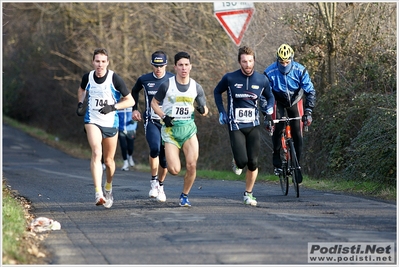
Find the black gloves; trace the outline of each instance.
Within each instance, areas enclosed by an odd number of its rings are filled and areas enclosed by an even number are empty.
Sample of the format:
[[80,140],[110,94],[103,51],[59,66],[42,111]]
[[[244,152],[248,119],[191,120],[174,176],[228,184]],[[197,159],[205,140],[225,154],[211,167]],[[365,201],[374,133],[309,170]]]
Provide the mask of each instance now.
[[85,115],[85,111],[83,105],[83,103],[81,102],[79,102],[77,108],[76,113],[78,116],[82,116]]
[[98,111],[103,114],[108,114],[108,113],[116,110],[115,105],[115,104],[113,105],[106,105]]
[[310,126],[312,122],[312,120],[311,111],[308,110],[307,109],[302,117],[302,120],[304,124],[304,126]]
[[172,127],[174,125],[173,121],[174,117],[171,117],[167,115],[166,115],[162,118],[167,128],[168,127]]
[[264,120],[264,124],[265,122],[266,129],[268,132],[272,132],[273,130],[274,123],[271,115],[265,115]]
[[196,109],[201,115],[205,113],[205,109],[204,106],[197,106]]

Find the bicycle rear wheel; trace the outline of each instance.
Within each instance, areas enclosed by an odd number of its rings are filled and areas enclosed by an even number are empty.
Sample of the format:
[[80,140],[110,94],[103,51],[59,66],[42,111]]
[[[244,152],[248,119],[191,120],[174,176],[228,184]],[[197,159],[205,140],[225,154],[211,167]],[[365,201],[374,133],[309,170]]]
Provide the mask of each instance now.
[[283,195],[287,195],[288,193],[289,188],[289,184],[287,168],[287,164],[285,163],[283,163],[282,167],[282,171],[279,176],[280,181],[280,185],[282,190]]

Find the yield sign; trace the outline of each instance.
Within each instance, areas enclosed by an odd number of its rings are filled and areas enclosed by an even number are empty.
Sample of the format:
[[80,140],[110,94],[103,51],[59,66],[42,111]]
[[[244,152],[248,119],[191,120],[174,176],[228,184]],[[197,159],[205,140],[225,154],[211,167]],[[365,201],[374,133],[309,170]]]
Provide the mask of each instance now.
[[231,38],[238,47],[249,24],[253,14],[255,10],[252,2],[214,2],[214,14],[220,23]]

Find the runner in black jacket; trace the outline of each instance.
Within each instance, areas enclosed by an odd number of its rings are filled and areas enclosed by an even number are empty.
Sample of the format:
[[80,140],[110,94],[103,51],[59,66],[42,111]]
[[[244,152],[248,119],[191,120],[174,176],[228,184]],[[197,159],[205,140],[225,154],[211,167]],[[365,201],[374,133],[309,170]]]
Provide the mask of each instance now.
[[[158,199],[156,201],[165,202],[166,200],[166,195],[164,189],[164,183],[167,173],[167,165],[164,146],[161,139],[161,128],[160,117],[156,115],[151,107],[151,103],[152,99],[157,92],[160,85],[175,75],[170,72],[166,71],[167,61],[167,56],[165,52],[159,50],[154,52],[151,57],[152,72],[144,74],[139,77],[132,89],[132,95],[136,103],[133,107],[133,120],[139,121],[143,120],[144,122],[145,136],[150,149],[149,156],[149,163],[151,170],[151,176],[149,197]],[[138,110],[139,94],[142,88],[144,92],[145,104],[145,108],[142,116]]]
[[[238,56],[238,61],[240,65],[240,70],[225,74],[214,90],[214,97],[219,113],[219,120],[220,124],[228,124],[229,133],[231,146],[234,157],[233,162],[233,169],[237,175],[241,174],[243,168],[247,165],[246,180],[246,190],[244,193],[244,203],[255,206],[258,204],[252,194],[252,190],[258,174],[258,159],[260,143],[260,127],[259,104],[261,112],[269,122],[273,111],[274,99],[268,80],[263,74],[259,73],[254,70],[255,58],[255,53],[251,48],[244,46],[239,49]],[[223,104],[222,93],[227,92],[227,114]]]

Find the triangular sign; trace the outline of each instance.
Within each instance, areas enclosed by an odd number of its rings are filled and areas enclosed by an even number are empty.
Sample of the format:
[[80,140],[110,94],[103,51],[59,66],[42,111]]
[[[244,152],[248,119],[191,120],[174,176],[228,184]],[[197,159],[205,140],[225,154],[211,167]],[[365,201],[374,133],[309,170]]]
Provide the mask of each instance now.
[[216,12],[214,14],[224,29],[232,39],[238,47],[240,45],[241,41],[253,15],[254,9],[242,9],[240,10],[224,11]]

